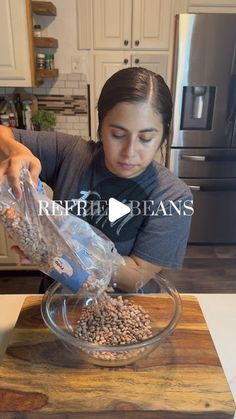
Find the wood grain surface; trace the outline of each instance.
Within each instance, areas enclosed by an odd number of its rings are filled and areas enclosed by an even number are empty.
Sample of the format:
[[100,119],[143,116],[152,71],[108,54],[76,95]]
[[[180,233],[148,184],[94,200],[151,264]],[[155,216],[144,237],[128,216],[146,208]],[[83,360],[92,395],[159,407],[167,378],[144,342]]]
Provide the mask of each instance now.
[[[53,419],[60,418],[96,419],[167,419],[220,419],[233,418],[235,410],[234,402],[206,324],[197,300],[190,296],[182,296],[183,315],[174,333],[146,358],[132,365],[120,368],[109,368],[95,367],[75,358],[73,354],[64,348],[44,324],[40,312],[41,297],[28,297],[25,301],[4,358],[0,367],[0,418],[8,419],[19,418],[24,419],[33,418],[37,419],[49,417]],[[156,297],[150,297],[150,307],[155,307]]]

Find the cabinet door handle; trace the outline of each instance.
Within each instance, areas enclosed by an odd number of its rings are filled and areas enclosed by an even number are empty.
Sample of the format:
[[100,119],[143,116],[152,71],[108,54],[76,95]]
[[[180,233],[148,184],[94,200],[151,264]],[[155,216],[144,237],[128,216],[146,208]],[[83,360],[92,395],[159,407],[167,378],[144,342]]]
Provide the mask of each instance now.
[[137,57],[135,60],[135,64],[139,64],[140,61]]
[[124,44],[126,47],[129,43],[129,41],[128,40],[124,40]]
[[135,42],[135,46],[139,46],[140,42],[141,41],[137,40]]
[[182,156],[181,154],[181,158],[182,160],[197,161],[204,161],[206,160],[206,156],[191,155],[187,155],[183,154]]
[[123,61],[124,64],[128,64],[129,61],[126,57]]

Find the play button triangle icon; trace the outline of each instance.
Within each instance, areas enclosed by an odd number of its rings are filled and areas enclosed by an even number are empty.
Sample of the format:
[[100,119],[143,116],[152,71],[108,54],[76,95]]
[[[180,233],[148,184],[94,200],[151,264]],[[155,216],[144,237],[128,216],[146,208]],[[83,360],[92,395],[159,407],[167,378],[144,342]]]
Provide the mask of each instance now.
[[109,198],[109,213],[108,218],[110,222],[113,222],[117,220],[130,212],[131,212],[131,210],[129,206],[124,204],[116,199],[114,198]]

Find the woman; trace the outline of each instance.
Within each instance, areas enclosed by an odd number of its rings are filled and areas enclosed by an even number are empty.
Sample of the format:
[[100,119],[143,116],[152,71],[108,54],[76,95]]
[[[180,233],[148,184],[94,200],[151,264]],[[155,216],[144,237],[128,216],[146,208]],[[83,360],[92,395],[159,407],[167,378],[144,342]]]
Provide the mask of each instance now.
[[[79,200],[88,202],[85,219],[93,224],[111,238],[120,254],[124,256],[126,264],[119,269],[113,280],[122,291],[133,291],[150,280],[150,276],[139,278],[134,267],[142,268],[150,272],[159,272],[164,268],[178,268],[182,265],[190,227],[191,212],[185,212],[191,203],[192,197],[188,187],[165,168],[154,161],[155,154],[163,145],[168,136],[172,113],[172,100],[169,90],[162,77],[146,69],[134,67],[121,70],[116,73],[105,83],[98,101],[98,141],[85,141],[79,137],[53,132],[33,132],[0,127],[1,149],[0,180],[6,173],[16,195],[20,197],[19,174],[22,165],[28,168],[36,184],[38,176],[53,189],[55,200],[75,202]],[[98,203],[107,203],[110,196],[127,204],[133,209],[128,216],[110,224],[103,205],[102,211],[98,212]],[[79,206],[71,205],[71,211],[75,213]],[[49,285],[45,282],[44,289]]]

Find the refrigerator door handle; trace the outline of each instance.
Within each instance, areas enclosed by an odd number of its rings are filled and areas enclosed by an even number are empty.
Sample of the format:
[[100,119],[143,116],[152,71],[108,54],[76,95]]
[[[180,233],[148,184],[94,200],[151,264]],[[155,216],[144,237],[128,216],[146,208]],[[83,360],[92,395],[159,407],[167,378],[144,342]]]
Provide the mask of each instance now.
[[226,188],[218,188],[214,189],[198,186],[200,185],[188,185],[189,189],[196,192],[196,191],[207,192],[235,192],[236,190],[236,188],[235,187],[224,189]]
[[[231,104],[232,106],[231,112],[232,120],[232,146],[235,146],[236,132],[236,74],[234,74],[233,79],[233,100]],[[235,51],[235,58],[236,56],[236,49]],[[235,67],[235,71],[236,73],[236,69]],[[235,66],[236,68],[236,63]]]
[[[228,135],[232,136],[232,141],[234,141],[235,122],[236,116],[236,74],[232,74],[231,76],[229,88],[229,95],[227,111],[226,126],[226,130],[228,133]],[[236,73],[236,50],[235,48],[234,59],[234,70]]]
[[182,160],[197,161],[204,161],[206,160],[206,156],[192,155],[188,155],[182,154],[181,157]]

